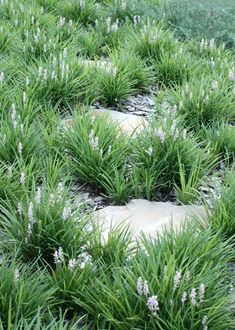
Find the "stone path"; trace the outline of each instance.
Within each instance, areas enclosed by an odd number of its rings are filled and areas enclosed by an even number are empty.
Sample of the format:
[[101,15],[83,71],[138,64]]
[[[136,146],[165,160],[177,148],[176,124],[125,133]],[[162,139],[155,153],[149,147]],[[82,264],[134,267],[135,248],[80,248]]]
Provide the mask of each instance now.
[[[151,87],[149,90],[144,93],[140,94],[133,95],[128,98],[120,103],[120,105],[107,108],[105,109],[108,110],[112,110],[117,112],[126,113],[128,114],[150,118],[155,109],[155,98],[157,94],[157,87]],[[93,106],[91,107],[94,109],[104,109],[104,108],[99,102],[95,102]]]
[[180,206],[169,202],[152,202],[142,199],[136,199],[130,201],[126,206],[108,206],[94,213],[95,220],[103,226],[104,238],[108,235],[110,227],[117,226],[121,224],[125,224],[130,226],[130,228],[134,230],[136,237],[142,232],[149,235],[154,235],[156,232],[161,233],[164,229],[172,224],[175,230],[179,230],[185,221],[189,220],[193,217],[200,217],[201,222],[206,216],[206,211],[203,206],[189,205],[184,205]]
[[129,113],[140,116],[149,117],[153,112],[155,108],[155,103],[154,99],[157,91],[152,88],[150,91],[150,94],[138,94],[128,98],[127,100],[122,103],[122,111],[126,113]]
[[94,108],[93,107],[92,112],[94,116],[105,115],[110,119],[110,121],[117,123],[123,131],[124,132],[128,135],[133,135],[133,134],[141,132],[142,130],[148,126],[148,121],[143,117],[137,115],[125,113],[108,109],[103,108],[99,108],[99,109]]

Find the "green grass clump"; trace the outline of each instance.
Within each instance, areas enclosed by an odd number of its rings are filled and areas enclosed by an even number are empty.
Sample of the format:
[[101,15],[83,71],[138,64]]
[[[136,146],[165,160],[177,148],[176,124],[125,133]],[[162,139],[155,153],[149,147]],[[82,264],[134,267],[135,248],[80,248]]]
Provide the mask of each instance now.
[[54,263],[56,251],[63,250],[63,258],[72,258],[74,254],[78,253],[79,249],[87,243],[87,234],[85,228],[87,221],[80,216],[79,209],[73,209],[62,182],[61,181],[55,191],[46,190],[46,187],[42,187],[38,186],[36,190],[33,198],[27,200],[27,195],[24,201],[18,200],[17,208],[11,209],[7,204],[2,210],[2,215],[1,222],[4,230],[3,234],[6,240],[6,247],[8,241],[12,243],[7,247],[9,249],[15,246],[18,250],[19,257],[26,262],[40,260],[41,263],[46,263],[52,266]]
[[83,318],[75,321],[68,324],[68,322],[66,319],[66,314],[67,313],[63,314],[60,313],[58,317],[56,317],[50,312],[51,313],[46,312],[42,312],[39,310],[35,317],[31,318],[31,320],[27,320],[23,318],[18,322],[14,325],[14,329],[19,330],[23,328],[30,330],[49,330],[54,329],[65,330],[69,329],[70,330],[76,330],[79,325],[79,329],[84,330],[86,330],[87,325],[84,326],[84,327],[80,324],[83,322]]
[[22,120],[19,113],[16,109],[15,104],[13,104],[11,109],[8,118],[4,118],[1,122],[1,146],[0,157],[1,161],[9,164],[13,164],[17,158],[22,159],[26,164],[30,163],[32,159],[32,155],[35,155],[40,152],[40,140],[38,134],[35,134],[35,124],[30,124],[28,120]]
[[201,39],[206,37],[209,40],[215,37],[218,43],[223,43],[228,47],[234,47],[235,37],[235,6],[233,1],[227,0],[214,0],[206,2],[202,0],[197,1],[189,0],[190,1],[182,0],[176,0],[170,1],[163,1],[162,7],[158,7],[161,16],[165,21],[175,32],[176,36],[182,39]]
[[88,314],[88,310],[84,306],[84,298],[86,294],[87,287],[91,285],[101,273],[105,270],[109,273],[115,266],[120,267],[124,266],[126,258],[132,254],[132,250],[130,247],[130,243],[132,239],[132,233],[127,228],[118,228],[110,229],[109,235],[106,241],[104,243],[102,236],[101,231],[97,231],[95,236],[91,238],[90,243],[83,252],[67,262],[62,263],[58,265],[53,273],[52,279],[52,283],[56,290],[54,296],[60,303],[61,310],[67,310],[68,314],[72,318],[77,318],[78,314],[81,318],[85,318],[87,322],[92,322],[92,320]]
[[81,55],[87,57],[93,60],[96,56],[100,56],[102,54],[104,45],[105,45],[105,38],[103,34],[100,30],[94,28],[90,28],[89,30],[85,29],[81,30],[78,36],[78,47],[77,54],[81,56]]
[[102,190],[106,187],[103,182],[103,177],[114,178],[116,171],[121,171],[125,165],[128,151],[128,144],[124,135],[120,132],[115,124],[110,124],[110,121],[103,115],[97,115],[92,118],[92,113],[82,116],[80,115],[74,116],[72,128],[64,131],[63,136],[63,143],[67,153],[72,157],[74,168],[74,172],[78,180],[82,182],[86,182]]
[[140,30],[136,31],[133,30],[130,35],[129,40],[127,45],[136,53],[142,58],[148,61],[153,60],[151,59],[158,60],[161,58],[163,51],[171,53],[175,52],[176,42],[173,38],[172,34],[167,30],[165,30],[161,24],[156,25],[153,21],[153,24],[149,23],[149,25],[144,25]]
[[[30,182],[32,178],[30,178],[30,174],[35,174],[32,170],[30,171],[28,166],[28,170],[26,175],[25,172],[23,164],[17,163],[19,164],[15,163],[10,165],[3,162],[1,162],[0,177],[0,195],[1,201],[11,201],[11,204],[14,205],[17,203],[18,198],[22,198],[22,197],[30,186]],[[19,170],[21,169],[20,176],[19,174]]]
[[170,101],[172,105],[177,105],[179,115],[183,117],[186,125],[194,130],[198,130],[202,125],[207,126],[214,121],[224,119],[230,122],[234,120],[235,115],[234,98],[234,93],[231,91],[227,82],[215,80],[203,76],[201,79],[194,79],[189,82],[184,84],[181,88],[172,93],[170,97]]
[[227,174],[225,181],[225,186],[222,192],[222,194],[219,200],[215,200],[213,210],[209,220],[212,228],[216,231],[220,232],[224,238],[228,238],[233,237],[233,242],[234,244],[235,224],[235,210],[234,203],[235,193],[234,195],[235,190],[235,186],[234,171],[231,171],[231,173]]
[[11,39],[10,34],[7,30],[2,27],[1,26],[0,33],[0,53],[2,54],[10,47],[11,43]]
[[97,13],[98,9],[96,2],[94,0],[90,0],[80,1],[73,0],[71,1],[66,1],[59,3],[58,10],[59,15],[75,21],[78,21],[85,25],[89,24],[90,23],[94,23],[97,17],[99,17]]
[[[132,160],[133,164],[133,187],[136,197],[151,199],[156,198],[157,192],[166,192],[170,193],[175,185],[183,189],[183,179],[189,183],[190,189],[195,190],[198,186],[205,174],[208,173],[213,166],[211,160],[205,157],[205,151],[202,150],[194,138],[184,130],[174,117],[174,113],[171,113],[166,120],[153,122],[152,126],[150,130],[139,135],[134,143]],[[196,176],[192,182],[192,175]],[[194,199],[192,194],[191,200]]]
[[196,69],[200,69],[196,66],[199,65],[194,61],[190,59],[189,54],[183,54],[184,51],[182,47],[176,53],[172,54],[163,51],[161,58],[153,62],[154,71],[156,72],[156,80],[161,84],[166,87],[173,87],[177,85],[181,85],[195,75]]
[[215,155],[219,155],[223,160],[227,158],[233,161],[235,156],[235,130],[234,126],[230,125],[223,121],[215,123],[208,127],[203,128],[201,132],[199,134],[200,138],[204,141],[209,141],[211,150]]
[[112,62],[117,69],[121,72],[127,72],[131,80],[134,84],[134,88],[141,91],[150,86],[153,85],[154,81],[153,69],[152,67],[148,67],[144,61],[132,51],[120,49],[112,54],[111,55]]
[[108,106],[118,104],[122,100],[126,99],[136,91],[135,87],[138,83],[138,81],[133,79],[128,71],[128,67],[124,70],[120,70],[110,63],[107,63],[104,68],[97,68],[96,76],[95,85],[97,85],[97,99],[103,104]]
[[72,59],[68,60],[66,56],[66,47],[63,52],[58,57],[54,57],[49,64],[45,65],[39,63],[34,69],[32,76],[32,81],[29,87],[29,94],[41,102],[44,103],[44,102],[51,103],[53,106],[60,105],[61,107],[66,106],[70,103],[78,102],[80,99],[85,98],[85,94],[86,92],[85,88],[88,87],[87,82],[88,80],[84,73],[83,68],[78,65],[75,55]]
[[[188,227],[177,235],[170,230],[163,235],[152,239],[144,239],[131,260],[127,260],[124,268],[115,267],[110,273],[102,273],[86,290],[83,305],[94,318],[98,324],[98,329],[105,327],[119,329],[150,329],[163,328],[167,329],[192,327],[194,329],[201,329],[203,323],[216,329],[228,329],[230,325],[229,301],[224,298],[225,290],[224,281],[227,275],[227,268],[223,261],[224,256],[228,261],[231,257],[231,245],[227,245],[221,242],[218,236],[211,237],[210,229],[197,235],[196,227]],[[75,302],[79,303],[81,298],[78,292],[75,296]],[[217,290],[213,290],[216,284]]]
[[17,328],[22,321],[29,322],[37,315],[39,309],[44,310],[46,309],[46,304],[50,303],[54,289],[49,287],[49,283],[47,275],[45,271],[35,270],[34,265],[25,265],[19,264],[14,260],[9,259],[11,258],[4,257],[1,261],[0,274],[1,278],[0,295],[0,305],[1,309],[0,316],[0,325],[4,328]]
[[58,1],[56,0],[36,0],[37,4],[45,8],[49,11],[51,11],[55,9],[56,7],[56,5]]

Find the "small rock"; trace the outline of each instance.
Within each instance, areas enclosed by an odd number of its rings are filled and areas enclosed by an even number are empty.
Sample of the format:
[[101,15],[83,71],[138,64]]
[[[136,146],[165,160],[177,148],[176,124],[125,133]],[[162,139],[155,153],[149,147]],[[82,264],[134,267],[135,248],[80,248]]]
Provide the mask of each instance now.
[[94,206],[95,204],[93,200],[89,197],[89,193],[81,192],[76,196],[75,201],[75,202],[78,206],[84,203],[91,205],[89,206]]
[[155,104],[155,102],[151,99],[149,99],[149,104],[150,106],[154,106]]
[[135,110],[135,107],[131,106],[126,106],[125,110],[126,108],[127,110],[132,112],[133,111]]
[[101,196],[98,196],[93,199],[95,203],[101,203],[105,201],[105,198]]

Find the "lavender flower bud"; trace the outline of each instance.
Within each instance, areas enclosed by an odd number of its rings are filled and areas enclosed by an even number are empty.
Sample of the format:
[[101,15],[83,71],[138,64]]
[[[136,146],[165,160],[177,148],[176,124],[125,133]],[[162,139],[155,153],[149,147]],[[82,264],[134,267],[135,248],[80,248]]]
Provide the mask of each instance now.
[[63,250],[60,246],[59,249],[54,252],[54,262],[56,265],[60,264],[64,261],[64,257]]
[[190,295],[192,305],[195,306],[196,306],[197,302],[196,301],[196,295],[197,297],[196,289],[194,288],[192,288]]
[[146,304],[148,308],[151,311],[149,312],[156,313],[159,309],[158,297],[156,296],[152,296],[148,298],[147,304]]

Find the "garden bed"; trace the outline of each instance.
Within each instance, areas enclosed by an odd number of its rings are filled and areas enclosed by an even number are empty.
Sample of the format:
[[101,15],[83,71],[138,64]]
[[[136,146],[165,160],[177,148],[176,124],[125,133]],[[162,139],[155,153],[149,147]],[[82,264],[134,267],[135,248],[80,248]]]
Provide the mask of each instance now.
[[[0,5],[0,164],[0,280],[0,329],[96,329],[101,330],[160,329],[199,329],[228,330],[234,328],[234,289],[235,179],[234,165],[235,145],[235,68],[234,53],[221,45],[218,39],[184,40],[169,30],[168,11],[162,21],[158,21],[164,6],[155,0],[109,0],[105,1],[85,0],[35,0],[1,0]],[[105,229],[95,215],[110,214]],[[202,214],[194,214],[193,209],[203,210]]]

